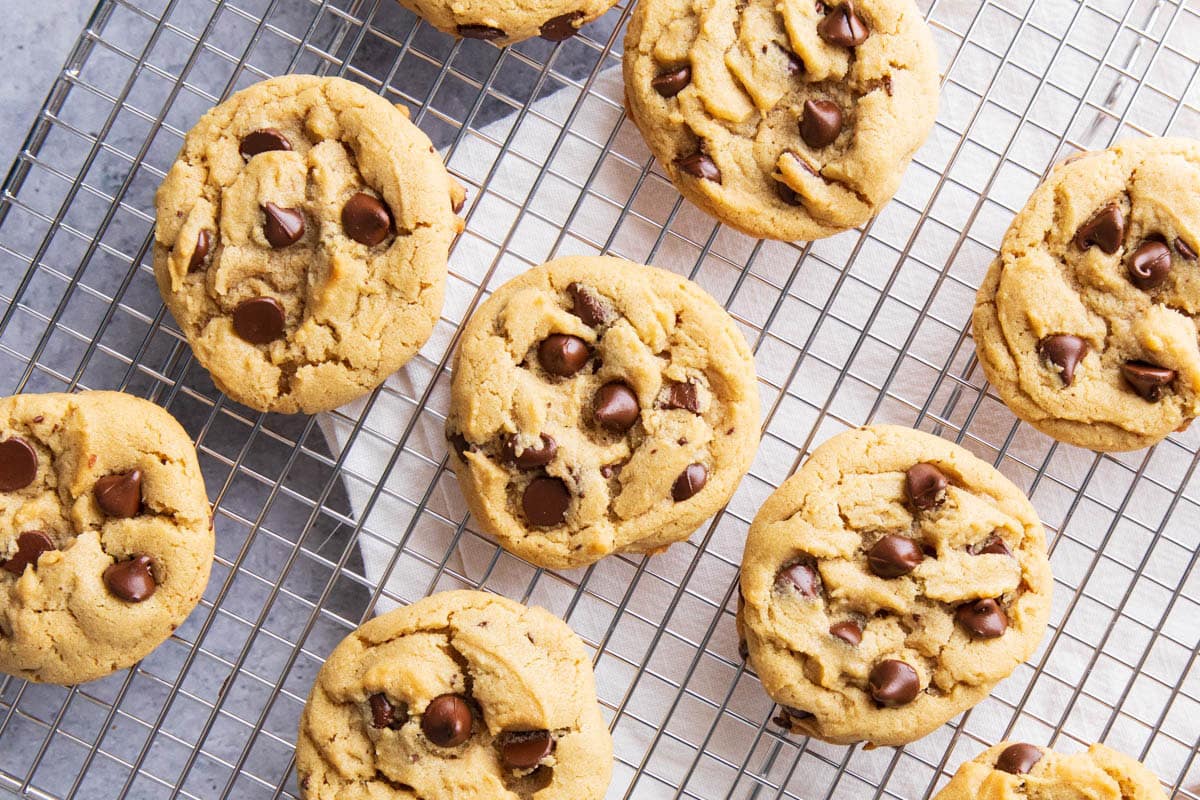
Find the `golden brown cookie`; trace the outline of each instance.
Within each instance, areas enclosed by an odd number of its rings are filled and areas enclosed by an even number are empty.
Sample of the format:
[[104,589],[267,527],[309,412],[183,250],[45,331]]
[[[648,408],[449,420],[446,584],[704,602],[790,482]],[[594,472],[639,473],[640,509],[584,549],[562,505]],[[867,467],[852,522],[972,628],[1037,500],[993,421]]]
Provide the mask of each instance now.
[[498,3],[493,0],[400,0],[401,4],[420,16],[438,29],[455,36],[494,42],[498,45],[508,45],[537,36],[553,42],[561,42],[575,35],[582,26],[602,15],[615,4],[616,0],[523,0],[519,3]]

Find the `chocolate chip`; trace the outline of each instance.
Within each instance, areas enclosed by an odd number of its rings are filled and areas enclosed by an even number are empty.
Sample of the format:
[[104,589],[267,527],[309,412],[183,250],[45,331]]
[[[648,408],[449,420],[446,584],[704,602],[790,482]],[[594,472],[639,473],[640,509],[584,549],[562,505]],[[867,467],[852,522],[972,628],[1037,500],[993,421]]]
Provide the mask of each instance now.
[[994,534],[983,542],[977,545],[968,546],[967,551],[973,555],[991,554],[1012,556],[1012,552],[1002,538],[998,534]]
[[56,549],[54,543],[47,534],[41,531],[28,531],[20,534],[17,538],[17,549],[10,558],[0,563],[0,567],[13,574],[18,576],[22,575],[26,567],[32,565],[36,570],[37,560],[42,554]]
[[562,377],[568,377],[579,371],[587,362],[591,355],[591,350],[584,340],[576,336],[560,334],[552,334],[540,343],[538,349],[538,359],[541,366],[548,373]]
[[585,15],[582,11],[575,11],[549,19],[541,25],[539,32],[540,37],[552,42],[561,42],[573,36],[577,33]]
[[947,477],[936,465],[926,462],[921,462],[910,467],[906,473],[906,492],[913,505],[920,510],[928,510],[944,502],[946,490],[949,484]]
[[21,489],[32,483],[37,474],[38,458],[35,450],[20,436],[13,436],[0,442],[0,491],[10,492]]
[[240,338],[252,344],[266,344],[283,336],[285,317],[284,309],[277,299],[269,297],[257,297],[242,301],[234,309],[232,320],[234,329]]
[[267,202],[263,207],[265,217],[264,228],[264,236],[272,247],[276,249],[285,248],[297,242],[305,233],[305,223],[303,214],[298,209],[282,208],[271,202]]
[[800,126],[800,135],[805,143],[814,148],[823,148],[834,142],[842,130],[843,120],[841,111],[837,104],[828,100],[807,100],[804,105]]
[[443,694],[434,698],[425,709],[421,721],[421,728],[426,737],[433,743],[441,747],[455,747],[467,741],[471,734],[472,722],[472,714],[470,706],[464,697],[456,694]]
[[514,731],[503,734],[499,737],[499,746],[501,758],[508,768],[521,770],[537,767],[539,762],[550,754],[555,746],[549,730],[536,730],[534,731]]
[[513,434],[508,434],[503,437],[501,448],[501,456],[503,460],[523,469],[528,469],[544,466],[553,460],[557,451],[557,444],[554,438],[543,433],[540,437],[540,446],[534,447],[527,446],[517,453],[518,437]]
[[915,668],[902,661],[890,659],[879,662],[873,667],[869,676],[869,690],[871,695],[878,704],[885,707],[895,707],[904,705],[915,699],[920,691],[920,680]]
[[681,409],[689,411],[694,414],[700,414],[700,406],[697,388],[695,384],[690,382],[672,384],[668,392],[666,403],[666,409]]
[[142,503],[141,489],[142,475],[140,469],[134,469],[128,472],[109,475],[99,478],[94,485],[94,494],[100,508],[110,517],[127,518],[133,517],[141,511]]
[[772,720],[778,726],[791,730],[793,723],[813,718],[815,716],[811,713],[797,708],[785,706],[780,706],[780,714]]
[[293,149],[287,138],[279,130],[272,128],[265,128],[253,132],[245,136],[240,142],[239,151],[243,157],[250,158],[263,152],[276,151],[289,151]]
[[1004,634],[1008,626],[1008,618],[1002,606],[995,599],[985,598],[959,606],[956,612],[956,620],[965,629],[977,638],[997,638]]
[[376,728],[383,728],[398,729],[404,725],[408,719],[407,707],[403,704],[398,707],[393,705],[384,693],[377,693],[370,696],[368,700],[372,715],[372,726]]
[[855,621],[844,621],[832,625],[829,630],[830,634],[842,640],[852,646],[856,646],[862,641],[862,629]]
[[776,583],[778,587],[794,589],[800,596],[808,598],[816,598],[819,593],[819,579],[815,568],[803,563],[796,563],[781,569],[776,578]]
[[389,208],[382,200],[363,192],[358,192],[351,197],[342,208],[341,221],[346,234],[352,239],[367,246],[373,246],[385,241],[392,229],[393,221]]
[[872,573],[883,578],[898,578],[911,572],[925,559],[922,551],[910,538],[894,535],[885,535],[868,551],[868,564]]
[[154,594],[157,585],[151,569],[152,561],[148,555],[137,555],[130,559],[116,562],[105,569],[103,578],[110,592],[120,599],[129,602],[142,602]]
[[866,26],[856,14],[853,7],[853,3],[848,0],[844,5],[833,9],[818,23],[817,30],[821,39],[832,45],[846,47],[855,47],[865,42],[869,36],[869,31]]
[[1177,253],[1186,260],[1193,261],[1197,259],[1197,253],[1188,243],[1181,238],[1176,238],[1174,244]]
[[787,61],[787,69],[789,76],[793,77],[801,75],[806,72],[806,66],[801,57],[791,50],[780,45],[777,45],[784,55]]
[[594,327],[604,324],[609,318],[609,312],[601,303],[599,299],[592,291],[578,283],[573,282],[567,286],[567,292],[572,301],[571,313],[581,319],[585,324]]
[[197,271],[202,268],[205,261],[211,249],[212,239],[211,231],[202,228],[198,233],[192,256],[189,261],[188,271],[189,273]]
[[1130,281],[1139,289],[1150,290],[1162,284],[1167,278],[1171,270],[1172,262],[1170,250],[1162,241],[1145,241],[1132,255],[1128,267]]
[[1059,374],[1065,386],[1070,386],[1073,382],[1075,371],[1078,365],[1086,356],[1088,352],[1088,344],[1080,337],[1069,334],[1054,334],[1042,338],[1038,345],[1038,350],[1041,357],[1059,368]]
[[672,486],[672,497],[675,502],[682,502],[691,498],[701,491],[707,482],[708,474],[707,468],[703,464],[695,463],[690,465],[677,477]]
[[448,433],[447,439],[451,447],[459,459],[464,459],[464,455],[468,450],[473,448],[472,444],[467,440],[463,434],[457,432],[455,433]]
[[676,165],[685,172],[699,179],[709,180],[718,184],[722,182],[721,172],[713,160],[703,152],[696,152],[675,160]]
[[561,479],[553,477],[538,477],[531,481],[525,490],[522,499],[522,506],[527,521],[532,525],[540,527],[553,527],[562,524],[566,517],[571,498],[570,493],[566,485]]
[[1116,253],[1123,243],[1125,228],[1123,212],[1116,203],[1111,203],[1097,211],[1084,225],[1079,228],[1074,239],[1075,243],[1080,249],[1085,251],[1095,244],[1104,252],[1110,255]]
[[601,427],[613,432],[624,432],[633,426],[639,417],[640,409],[637,396],[629,386],[620,382],[612,382],[602,386],[597,392],[594,398],[594,418]]
[[507,34],[503,30],[493,27],[481,24],[461,24],[457,26],[457,32],[460,37],[479,40],[492,41],[504,38]]
[[801,199],[798,193],[784,182],[777,179],[775,183],[775,190],[777,195],[785,204],[798,207],[803,204]]
[[1144,399],[1151,402],[1155,402],[1161,399],[1163,388],[1172,382],[1177,374],[1175,370],[1163,367],[1139,360],[1132,360],[1121,365],[1121,372],[1124,378],[1135,391]]
[[676,69],[661,73],[651,80],[651,85],[659,95],[665,98],[670,98],[675,96],[690,84],[692,75],[691,67],[686,65]]
[[1015,775],[1027,774],[1042,759],[1043,753],[1041,749],[1033,745],[1022,743],[1016,743],[1003,750],[997,758],[995,769]]

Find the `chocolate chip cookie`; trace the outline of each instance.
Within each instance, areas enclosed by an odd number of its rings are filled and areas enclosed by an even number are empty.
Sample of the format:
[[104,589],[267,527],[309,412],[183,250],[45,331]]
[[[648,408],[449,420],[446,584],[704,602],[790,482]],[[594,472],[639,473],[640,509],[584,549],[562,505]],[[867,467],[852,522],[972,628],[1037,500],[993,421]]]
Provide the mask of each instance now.
[[930,131],[937,111],[938,77],[932,35],[912,0],[703,0],[642,0],[636,7],[625,40],[624,73],[628,113],[682,195],[727,224],[761,239],[808,240],[829,236],[869,220],[894,195],[905,168]]
[[400,0],[401,4],[443,32],[463,38],[491,41],[499,45],[508,45],[537,36],[553,42],[561,42],[575,35],[581,26],[599,17],[615,4],[616,0],[526,0],[520,3],[497,3],[486,0]]
[[765,502],[750,528],[742,564],[738,628],[764,689],[781,707],[776,723],[794,732],[841,744],[866,741],[879,745],[901,745],[922,737],[982,698],[1034,652],[1047,624],[1052,586],[1043,528],[1025,495],[997,471],[962,448],[936,436],[896,426],[872,426],[841,433],[816,449],[806,463]]
[[66,684],[82,683],[134,664],[165,640],[196,606],[206,586],[214,550],[210,511],[196,453],[184,429],[160,406],[120,392],[97,391],[74,394],[27,394],[0,399],[0,671],[33,681]]
[[311,413],[331,409],[367,393],[408,360],[429,337],[442,305],[448,249],[462,222],[454,213],[464,197],[425,135],[408,121],[406,112],[359,85],[338,78],[292,75],[264,81],[241,91],[206,114],[191,131],[158,192],[154,268],[162,296],[214,383],[236,401],[262,411]]
[[987,750],[974,759],[963,764],[948,785],[936,795],[935,800],[1083,800],[1166,800],[1166,794],[1156,777],[1138,761],[1101,744],[1093,744],[1084,752],[1066,755],[1025,743],[1002,743]]
[[477,522],[507,549],[542,567],[571,568],[589,564],[614,551],[650,553],[684,538],[728,501],[752,460],[759,438],[759,405],[752,354],[731,317],[697,285],[673,273],[609,257],[568,257],[532,269],[502,286],[481,306],[464,329],[454,371],[447,433],[462,491]]
[[1194,189],[1200,180],[1200,143],[1193,140],[1149,138],[1129,141],[1059,165],[1034,192],[1005,235],[999,254],[978,292],[972,323],[979,360],[999,396],[1017,416],[1061,441],[1101,451],[1130,450],[1150,446],[1200,415],[1200,350],[1196,323],[1200,314],[1200,201]]
[[319,673],[301,719],[296,757],[302,799],[313,800],[354,797],[405,800],[597,800],[605,795],[612,769],[612,741],[596,700],[591,663],[580,640],[563,621],[545,611],[476,590],[442,592],[364,623],[337,646]]

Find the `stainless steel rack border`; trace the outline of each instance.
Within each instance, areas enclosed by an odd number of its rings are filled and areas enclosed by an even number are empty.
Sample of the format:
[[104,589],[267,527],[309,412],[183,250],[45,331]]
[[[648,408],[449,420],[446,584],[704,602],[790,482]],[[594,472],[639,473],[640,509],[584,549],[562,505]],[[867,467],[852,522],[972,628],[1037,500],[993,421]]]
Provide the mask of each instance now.
[[[38,116],[0,195],[0,387],[9,392],[119,387],[156,400],[177,415],[196,439],[215,507],[219,553],[205,601],[173,638],[136,668],[78,688],[47,687],[0,678],[0,786],[34,797],[294,797],[291,747],[299,708],[324,654],[380,602],[401,602],[452,586],[482,586],[546,605],[569,620],[594,650],[601,698],[618,746],[612,797],[929,797],[961,761],[1008,734],[1069,747],[1103,739],[1147,761],[1179,799],[1197,800],[1200,701],[1200,497],[1194,476],[1200,433],[1182,431],[1148,452],[1101,456],[1064,448],[1014,422],[977,371],[963,313],[1006,223],[1050,163],[1077,149],[1104,145],[1118,135],[1200,132],[1200,15],[1188,0],[923,0],[945,67],[942,116],[895,202],[865,230],[815,244],[754,243],[700,220],[677,198],[620,116],[620,100],[601,91],[602,75],[616,67],[629,1],[559,48],[533,41],[501,52],[481,43],[453,43],[385,0],[101,0]],[[432,343],[408,368],[410,387],[385,386],[374,394],[409,410],[390,432],[335,414],[353,442],[372,440],[392,449],[381,475],[421,475],[421,491],[399,491],[329,450],[314,419],[256,415],[216,393],[159,303],[148,264],[154,189],[193,119],[235,88],[287,70],[345,75],[409,105],[471,191],[466,237],[495,255],[480,266],[452,260],[452,276],[470,301],[447,310]],[[520,223],[551,227],[552,252],[609,251],[653,261],[690,253],[688,272],[725,303],[756,349],[765,408],[763,447],[731,507],[686,543],[655,559],[613,557],[588,570],[556,575],[517,563],[470,528],[462,505],[440,499],[453,486],[438,437],[456,326],[508,270],[536,262],[521,252]],[[1000,467],[1030,493],[1051,532],[1058,595],[1051,630],[1041,651],[976,710],[905,749],[838,748],[787,736],[770,726],[771,707],[737,656],[732,621],[739,542],[759,501],[831,432],[871,420],[904,422],[953,438]],[[359,544],[396,545],[382,574],[410,578],[412,591],[394,592],[367,576]],[[579,196],[562,217],[533,202],[544,184],[567,182]],[[363,522],[381,501],[407,507],[396,539]],[[495,189],[506,156],[534,175],[515,199]],[[554,165],[577,145],[594,150],[595,164],[579,182]],[[498,234],[484,234],[480,195],[507,207],[513,222]],[[518,135],[527,121],[554,132],[547,153],[527,155]],[[580,134],[578,121],[599,108],[617,119],[602,138]],[[482,173],[455,156],[476,143],[498,152]],[[556,89],[578,99],[563,119],[538,102]],[[635,176],[628,197],[606,195],[609,168]],[[594,214],[613,216],[612,232],[598,238],[574,224]],[[467,549],[485,554],[478,574],[451,563]],[[371,487],[357,514],[341,481]],[[631,245],[630,226],[652,232],[649,250]]]

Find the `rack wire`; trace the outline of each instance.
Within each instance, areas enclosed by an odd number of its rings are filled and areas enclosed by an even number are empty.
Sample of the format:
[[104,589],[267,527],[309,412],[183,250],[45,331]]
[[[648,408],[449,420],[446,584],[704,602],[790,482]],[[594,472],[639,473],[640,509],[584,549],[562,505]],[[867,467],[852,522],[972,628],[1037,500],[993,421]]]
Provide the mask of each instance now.
[[[71,689],[0,678],[0,791],[49,798],[296,798],[292,750],[298,717],[315,673],[338,640],[377,610],[450,587],[480,587],[546,606],[569,621],[593,651],[600,698],[617,746],[612,798],[928,798],[962,761],[1004,737],[1070,749],[1101,740],[1146,761],[1177,800],[1200,799],[1200,566],[1200,430],[1181,431],[1147,452],[1099,455],[1056,444],[1016,421],[983,382],[966,324],[974,291],[1011,216],[1055,160],[1125,135],[1200,134],[1200,13],[1185,0],[923,0],[945,73],[938,125],[889,207],[867,227],[816,244],[757,242],[717,226],[678,198],[620,110],[619,44],[632,3],[625,1],[566,44],[531,41],[502,51],[482,42],[453,42],[387,0],[100,0],[30,131],[0,195],[0,388],[12,392],[119,387],[170,409],[195,438],[215,509],[218,555],[203,603],[173,637],[135,668]],[[256,414],[217,393],[159,300],[150,265],[154,191],[193,121],[222,97],[262,78],[290,71],[343,75],[408,106],[470,191],[467,228],[452,254],[447,307],[429,344],[400,374],[362,403],[318,419]],[[448,471],[441,435],[455,332],[488,290],[522,269],[557,254],[610,252],[688,273],[725,304],[754,347],[765,413],[759,457],[728,508],[684,543],[653,559],[614,556],[584,571],[546,573],[507,555],[475,530]],[[1040,651],[980,706],[906,749],[838,748],[787,734],[770,725],[773,707],[738,656],[732,621],[741,544],[757,506],[824,438],[869,420],[904,423],[950,437],[996,465],[1030,494],[1051,535],[1056,593],[1051,628]]]

